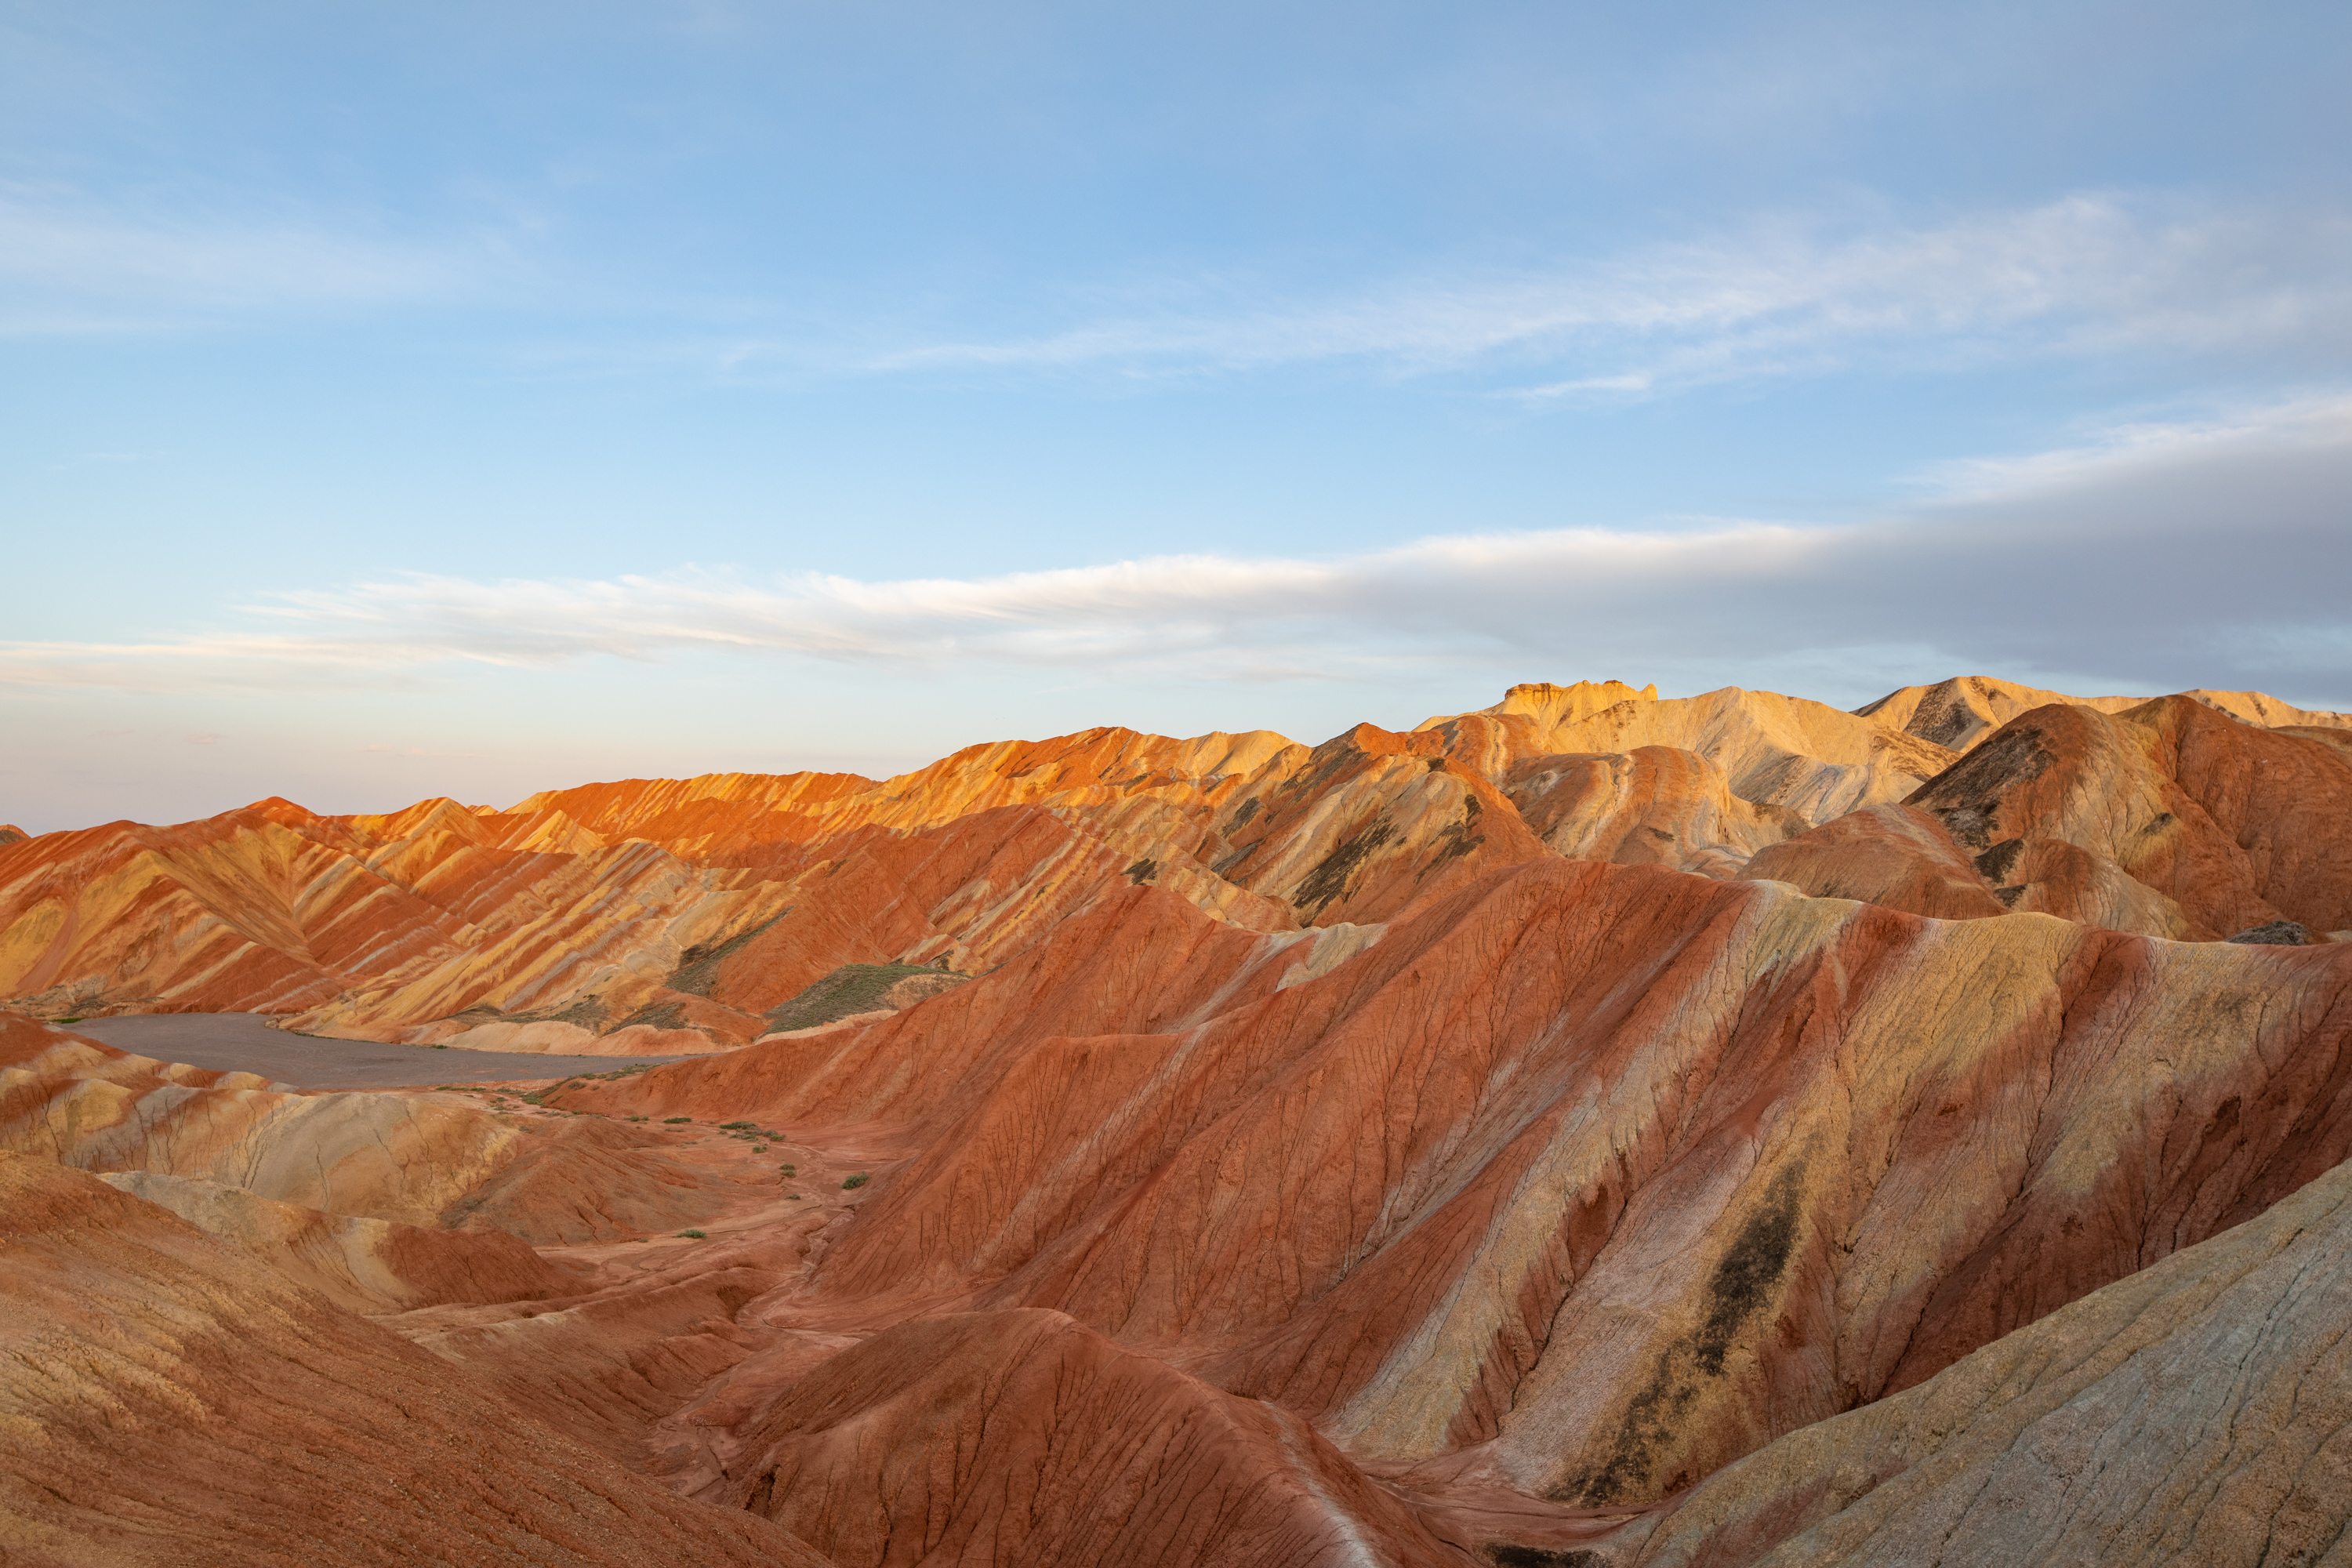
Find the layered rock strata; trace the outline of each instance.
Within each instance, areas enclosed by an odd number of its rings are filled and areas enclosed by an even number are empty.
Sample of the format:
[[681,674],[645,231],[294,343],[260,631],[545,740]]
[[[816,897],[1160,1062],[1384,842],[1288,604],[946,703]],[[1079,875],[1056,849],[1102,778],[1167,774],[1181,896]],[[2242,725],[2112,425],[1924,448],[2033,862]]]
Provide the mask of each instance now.
[[9,1561],[40,1568],[103,1563],[178,1568],[257,1564],[574,1563],[637,1567],[692,1561],[751,1568],[821,1568],[824,1559],[761,1516],[689,1503],[449,1375],[442,1362],[299,1284],[245,1248],[215,1239],[157,1206],[51,1161],[0,1152],[0,1213],[6,1215],[0,1304],[0,1536]]
[[[2334,1448],[2352,1026],[2352,728],[2249,693],[2088,700],[1972,680],[1904,690],[1859,715],[1738,689],[1674,700],[1617,683],[1517,687],[1496,708],[1299,747],[1265,733],[1176,742],[1115,730],[974,748],[898,780],[738,776],[585,786],[491,813],[437,801],[384,817],[322,818],[277,801],[180,829],[116,826],[0,846],[0,976],[48,1016],[262,1000],[292,1026],[457,1046],[697,1049],[671,1065],[505,1087],[322,1094],[129,1056],[29,1018],[0,1016],[0,1186],[31,1216],[0,1403],[0,1541],[59,1560],[639,1560],[656,1531],[718,1562],[1403,1564],[2321,1559],[2352,1511]],[[163,1452],[217,1443],[218,1505],[136,1478]],[[304,1536],[304,1515],[363,1465],[355,1509],[386,1545]],[[416,1458],[447,1449],[471,1469],[460,1487]],[[510,1458],[452,1447],[470,1422]]]
[[1748,1564],[1978,1564],[2186,1562],[2221,1565],[2330,1562],[2341,1554],[2352,1508],[2352,1166],[2335,1170],[2253,1220],[2082,1300],[1965,1359],[1913,1390],[1790,1435],[1712,1477],[1660,1518],[1641,1520],[1594,1552],[1595,1566],[1742,1568]]
[[[171,828],[124,823],[0,845],[0,998],[52,1019],[123,1011],[257,1010],[308,1032],[508,1051],[632,1055],[725,1049],[770,1032],[770,1013],[843,966],[898,963],[980,973],[1034,946],[1061,921],[1135,884],[1163,888],[1228,924],[1260,931],[1382,921],[1504,865],[1553,857],[1772,879],[1943,916],[2015,907],[2177,939],[2216,940],[2282,918],[2323,933],[2352,927],[2352,882],[2309,828],[2338,809],[2352,722],[2250,693],[2191,692],[2159,709],[2121,699],[2076,700],[1976,679],[1900,691],[1858,714],[1738,688],[1673,700],[1616,682],[1516,686],[1496,706],[1396,732],[1364,724],[1312,749],[1264,731],[1177,741],[1104,728],[1045,742],[983,744],[880,784],[845,774],[724,775],[591,785],[535,795],[503,812],[434,799],[387,816],[322,816],[279,799]],[[1978,867],[1980,889],[1887,807],[1905,801],[1936,816]]]

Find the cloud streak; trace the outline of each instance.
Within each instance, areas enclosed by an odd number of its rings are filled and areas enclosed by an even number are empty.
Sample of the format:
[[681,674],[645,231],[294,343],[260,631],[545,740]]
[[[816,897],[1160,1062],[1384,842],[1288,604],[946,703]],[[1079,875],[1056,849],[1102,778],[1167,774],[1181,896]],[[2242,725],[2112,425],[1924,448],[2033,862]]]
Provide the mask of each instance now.
[[1536,399],[1633,394],[1748,375],[1823,370],[1876,355],[1929,353],[1955,363],[2022,353],[2098,353],[2142,349],[2241,351],[2320,337],[2352,342],[2352,219],[2331,214],[2166,210],[2109,195],[2079,195],[2036,208],[1975,216],[1944,225],[1832,237],[1791,220],[1532,274],[1404,281],[1335,301],[1215,310],[1142,310],[1039,336],[940,342],[875,356],[869,370],[1130,367],[1148,371],[1247,370],[1316,361],[1373,360],[1413,374],[1495,367],[1568,372],[1528,381],[1515,395]]
[[1511,636],[1464,621],[1462,596],[1507,593],[1524,611],[1533,590],[1563,605],[1669,579],[1716,587],[1778,574],[1831,546],[1835,531],[1738,522],[1673,535],[1586,531],[1427,539],[1386,551],[1326,561],[1178,555],[988,578],[870,582],[811,573],[760,582],[697,570],[600,581],[474,580],[423,574],[290,595],[247,613],[289,629],[231,631],[153,643],[0,643],[0,681],[23,687],[119,687],[160,690],[382,683],[451,662],[541,669],[599,655],[647,661],[684,652],[785,653],[836,662],[908,667],[972,660],[1028,667],[1182,667],[1211,679],[1314,673]]
[[65,186],[0,183],[0,331],[23,335],[103,333],[146,330],[194,319],[447,300],[478,291],[486,275],[503,266],[504,246],[488,242],[429,242],[382,233],[379,226],[345,216],[331,220],[308,211],[249,217],[142,200],[103,202]]
[[[782,337],[741,336],[623,353],[572,347],[551,360],[672,374],[683,363],[739,383],[782,366],[794,378],[1086,374],[1137,378],[1253,373],[1304,364],[1349,363],[1381,375],[1471,377],[1485,390],[1535,404],[1649,396],[1721,381],[1878,366],[1964,366],[2046,355],[2336,353],[2352,346],[2352,214],[2234,207],[2095,193],[1923,226],[1835,224],[1781,215],[1692,239],[1511,271],[1465,265],[1303,299],[1230,279],[1192,277],[1041,332],[966,326],[906,342],[898,301],[841,307]],[[229,319],[473,300],[549,314],[682,318],[774,314],[774,302],[615,296],[589,263],[550,256],[525,268],[513,234],[489,228],[422,235],[382,216],[252,201],[211,206],[132,195],[106,200],[67,185],[0,182],[0,333],[109,334]],[[513,286],[529,269],[536,279],[527,300]]]
[[2352,700],[2352,397],[2300,401],[2206,422],[2126,426],[2071,450],[1944,470],[1937,493],[1898,517],[1853,526],[1713,520],[1668,529],[1449,535],[1328,559],[1175,555],[985,578],[871,582],[809,573],[766,579],[696,570],[603,580],[475,580],[418,574],[286,595],[251,609],[235,629],[153,642],[0,644],[0,682],[24,689],[290,689],[430,682],[468,666],[548,669],[601,657],[651,661],[688,655],[782,656],[908,671],[945,666],[1069,670],[1172,680],[1367,679],[1437,661],[1536,668],[1666,668],[1780,658],[1868,658],[1895,645],[1927,651],[1957,669],[2082,671],[2123,686],[2261,685]]

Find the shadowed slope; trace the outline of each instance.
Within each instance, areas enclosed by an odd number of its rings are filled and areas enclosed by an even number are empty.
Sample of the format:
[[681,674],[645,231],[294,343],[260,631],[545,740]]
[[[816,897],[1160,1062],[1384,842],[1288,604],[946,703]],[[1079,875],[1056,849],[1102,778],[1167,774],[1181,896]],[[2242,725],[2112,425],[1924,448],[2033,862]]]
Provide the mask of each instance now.
[[706,1391],[714,1380],[772,1340],[748,1306],[796,1275],[809,1230],[825,1216],[812,1213],[798,1233],[789,1228],[685,1247],[647,1247],[623,1260],[609,1256],[587,1283],[550,1302],[436,1305],[383,1321],[457,1370],[472,1386],[496,1394],[554,1429],[646,1474],[659,1474],[657,1425]]
[[6,1214],[5,1268],[0,1268],[0,1538],[10,1562],[36,1565],[295,1565],[331,1563],[403,1568],[417,1563],[652,1565],[680,1562],[817,1567],[824,1560],[764,1519],[684,1501],[465,1387],[440,1362],[287,1280],[257,1259],[93,1177],[42,1161],[0,1152],[0,1213]]
[[726,1500],[782,1522],[846,1566],[877,1568],[962,1563],[1018,1563],[1034,1568],[1169,1568],[1213,1563],[1230,1568],[1346,1568],[1374,1562],[1400,1568],[1475,1568],[1475,1559],[1436,1540],[1400,1501],[1373,1485],[1304,1422],[1280,1410],[1218,1392],[1150,1358],[1128,1352],[1057,1312],[1013,1311],[928,1318],[878,1334],[799,1381],[759,1422],[724,1484]]

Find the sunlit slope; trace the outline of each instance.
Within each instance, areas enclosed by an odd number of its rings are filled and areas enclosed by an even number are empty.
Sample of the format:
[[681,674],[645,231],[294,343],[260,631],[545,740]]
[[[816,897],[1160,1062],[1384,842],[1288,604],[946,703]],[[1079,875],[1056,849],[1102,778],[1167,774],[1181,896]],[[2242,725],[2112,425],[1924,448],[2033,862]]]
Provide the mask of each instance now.
[[2005,909],[2049,912],[2079,922],[2194,942],[2248,934],[2293,943],[2352,926],[2352,755],[2305,726],[2263,730],[2185,694],[2137,704],[2111,715],[2086,704],[2053,703],[2026,710],[1979,740],[1964,760],[1900,804],[1840,818],[1753,857],[1745,874],[1789,881],[1816,893],[1860,897],[1922,912],[1962,918]]
[[[1978,1562],[2192,1534],[2223,1561],[2310,1542],[2335,1500],[2330,1405],[2294,1387],[2329,1372],[2344,1283],[2330,1229],[2352,1137],[2352,943],[2344,942],[2352,763],[2326,723],[2253,724],[2200,698],[2022,706],[1961,749],[1768,693],[1680,700],[1610,685],[1515,689],[1496,709],[1299,746],[1268,736],[1177,741],[1111,730],[971,750],[897,780],[731,777],[590,786],[497,813],[436,800],[379,817],[322,818],[277,800],[183,828],[113,827],[0,847],[12,956],[48,1013],[320,986],[288,1022],[467,1045],[690,1049],[688,1060],[509,1095],[310,1093],[128,1056],[29,1019],[0,1020],[0,1146],[99,1174],[333,1307],[371,1311],[466,1391],[729,1520],[782,1526],[838,1563],[1428,1563],[1904,1561],[1960,1518]],[[2067,1459],[1990,1513],[2020,1443]],[[2223,1494],[2167,1481],[2164,1454],[2246,1479]],[[100,1327],[63,1324],[62,1358],[111,1352]]]
[[953,1308],[1048,1308],[1227,1387],[1301,1413],[1353,1455],[1595,1506],[1653,1503],[1788,1429],[1915,1384],[1984,1343],[2261,1210],[2352,1153],[2352,949],[2169,943],[2029,914],[1951,923],[1755,885],[1551,859],[1499,869],[1386,927],[1258,934],[1234,930],[1153,889],[1132,889],[994,973],[885,1021],[564,1090],[556,1104],[604,1112],[883,1128],[905,1150],[816,1276],[828,1296],[885,1319]]
[[[121,1011],[255,1010],[312,1032],[525,1051],[698,1052],[754,1040],[791,998],[844,964],[910,963],[982,973],[1128,887],[1154,885],[1227,924],[1256,932],[1385,921],[1502,867],[1551,858],[1660,867],[1720,879],[1749,876],[1951,919],[2031,909],[2116,929],[2207,941],[2284,919],[2318,934],[2352,926],[2352,885],[2322,824],[2341,809],[2352,728],[2254,694],[2187,694],[2160,708],[2105,699],[2018,707],[2042,693],[1974,678],[1897,692],[1861,716],[1777,694],[1732,689],[1675,700],[1616,682],[1517,686],[1495,707],[1395,732],[1363,724],[1311,749],[1263,731],[1175,740],[1117,729],[975,746],[889,781],[828,773],[627,781],[541,793],[504,812],[431,799],[393,814],[328,818],[277,799],[175,827],[121,824],[0,844],[0,997],[49,1018]],[[1993,763],[2016,745],[2053,756],[2030,790]]]

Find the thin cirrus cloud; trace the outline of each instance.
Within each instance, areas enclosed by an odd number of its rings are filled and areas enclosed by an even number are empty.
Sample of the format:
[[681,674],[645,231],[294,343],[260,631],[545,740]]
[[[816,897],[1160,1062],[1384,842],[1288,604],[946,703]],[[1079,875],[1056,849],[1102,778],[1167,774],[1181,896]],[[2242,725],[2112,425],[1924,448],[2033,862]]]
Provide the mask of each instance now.
[[599,581],[467,579],[420,574],[280,596],[233,631],[146,643],[0,644],[0,682],[22,689],[275,689],[441,682],[469,665],[551,668],[601,657],[650,661],[693,654],[797,658],[914,673],[941,667],[1071,670],[1172,680],[1361,679],[1440,662],[1515,668],[1736,668],[1762,656],[1814,655],[1817,667],[1903,645],[1962,669],[2026,677],[2052,670],[2143,686],[2261,685],[2327,707],[2352,702],[2352,397],[2316,397],[2196,422],[2126,426],[2067,450],[1940,471],[1935,492],[1898,517],[1849,526],[1706,520],[1675,529],[1442,536],[1326,559],[1170,556],[986,578],[872,582],[812,574],[763,579],[697,570]]
[[889,352],[866,361],[868,370],[1125,367],[1151,371],[1248,370],[1304,362],[1360,358],[1419,374],[1490,366],[1574,368],[1566,378],[1522,377],[1514,395],[1540,399],[1604,393],[1648,393],[1741,376],[1823,370],[1874,356],[1932,357],[1957,363],[2028,353],[2111,353],[2143,348],[2237,351],[2352,336],[2352,220],[2339,215],[2198,209],[2085,194],[2034,208],[1825,239],[1815,227],[1790,220],[1530,273],[1434,279],[1375,287],[1338,300],[1209,310],[1145,306],[1043,335],[947,342]]
[[303,212],[248,217],[168,204],[127,200],[105,201],[60,186],[0,183],[0,329],[20,334],[110,332],[150,329],[223,313],[268,313],[448,299],[478,290],[506,252],[496,240],[427,242],[384,232],[385,225]]
[[221,195],[215,202],[100,196],[62,185],[0,182],[0,332],[67,334],[167,329],[191,321],[476,300],[518,308],[506,353],[672,375],[684,363],[731,381],[782,364],[795,377],[1057,373],[1145,376],[1249,373],[1308,363],[1351,362],[1386,375],[1475,374],[1501,395],[1535,401],[1663,394],[1711,382],[1869,365],[1966,365],[2022,356],[2162,351],[2253,353],[2352,345],[2352,216],[2328,209],[2238,207],[2095,193],[1921,226],[1767,216],[1708,235],[1507,272],[1470,264],[1304,298],[1205,273],[1118,292],[1075,284],[1066,298],[1097,301],[1066,324],[1026,332],[992,328],[971,300],[942,307],[970,319],[919,342],[898,337],[896,301],[847,306],[784,337],[738,337],[719,347],[617,350],[599,333],[525,353],[534,315],[690,319],[760,309],[734,285],[715,305],[680,279],[651,296],[596,280],[600,266],[507,228],[440,226]]

